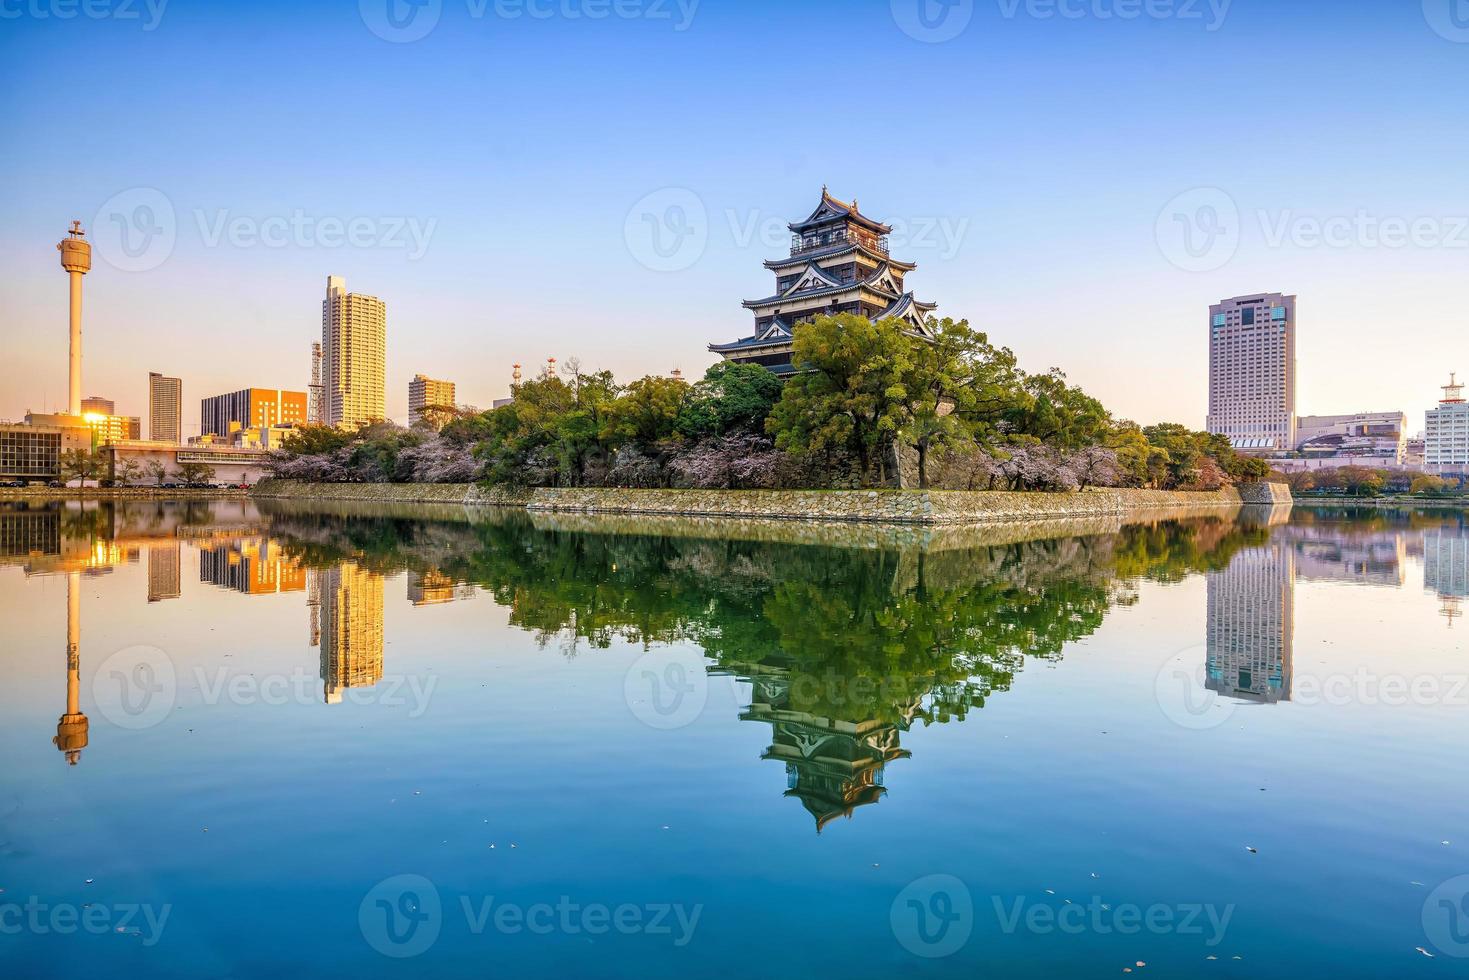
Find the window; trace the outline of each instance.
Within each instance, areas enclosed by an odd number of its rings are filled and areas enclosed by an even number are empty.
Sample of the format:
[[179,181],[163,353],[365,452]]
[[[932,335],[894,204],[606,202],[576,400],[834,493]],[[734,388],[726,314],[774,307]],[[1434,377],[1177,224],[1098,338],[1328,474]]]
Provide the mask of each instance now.
[[1252,307],[1246,307],[1241,310],[1241,325],[1250,326],[1255,323],[1255,309]]

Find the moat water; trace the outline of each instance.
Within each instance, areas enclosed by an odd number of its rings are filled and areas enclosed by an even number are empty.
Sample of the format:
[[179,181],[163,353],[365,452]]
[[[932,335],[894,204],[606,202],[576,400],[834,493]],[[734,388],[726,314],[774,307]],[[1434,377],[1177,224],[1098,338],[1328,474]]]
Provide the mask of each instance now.
[[714,522],[604,520],[432,508],[181,501],[4,506],[0,524],[0,976],[243,977],[343,976],[796,977],[986,976],[1441,977],[1469,975],[1469,530],[1462,514],[1302,509],[1105,526],[929,531],[746,525],[729,541]]

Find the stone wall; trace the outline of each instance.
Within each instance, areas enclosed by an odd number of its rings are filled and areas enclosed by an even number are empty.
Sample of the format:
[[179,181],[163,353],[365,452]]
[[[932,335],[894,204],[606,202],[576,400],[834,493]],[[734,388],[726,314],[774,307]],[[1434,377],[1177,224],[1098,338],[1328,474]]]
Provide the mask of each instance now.
[[524,506],[530,498],[529,493],[482,487],[474,484],[388,484],[366,483],[313,483],[269,479],[258,482],[251,493],[258,497],[311,500],[469,504],[489,506]]
[[536,488],[527,507],[532,512],[602,513],[921,524],[962,524],[1129,515],[1158,510],[1182,511],[1238,508],[1245,504],[1276,504],[1289,502],[1288,489],[1262,486],[1209,492],[1180,492],[1122,489],[1098,489],[1072,493],[876,490],[854,491],[765,491],[570,489]]
[[91,500],[198,499],[243,499],[249,494],[244,489],[166,489],[154,486],[104,487],[87,486],[54,488],[44,487],[12,488],[0,488],[0,500],[62,500],[85,499]]
[[534,513],[576,513],[731,518],[762,521],[779,520],[858,522],[921,525],[944,525],[1122,517],[1138,514],[1236,509],[1246,504],[1289,505],[1291,497],[1284,485],[1262,484],[1214,492],[1179,492],[1127,489],[1098,489],[1069,493],[910,490],[808,491],[649,490],[602,488],[539,488],[526,492],[464,484],[314,484],[264,479],[252,491],[257,497],[303,500],[430,503],[523,507]]

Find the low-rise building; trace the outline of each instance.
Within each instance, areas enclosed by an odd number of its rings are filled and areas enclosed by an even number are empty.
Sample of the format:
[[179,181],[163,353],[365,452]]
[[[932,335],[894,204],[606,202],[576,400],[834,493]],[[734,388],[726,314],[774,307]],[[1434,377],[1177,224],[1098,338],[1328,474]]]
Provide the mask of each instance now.
[[1366,465],[1398,464],[1404,462],[1407,452],[1407,416],[1401,412],[1368,412],[1345,415],[1319,416],[1302,416],[1297,421],[1296,450],[1308,459],[1336,459],[1339,465],[1358,463]]
[[90,449],[92,444],[92,431],[75,417],[66,416],[73,424],[62,425],[18,424],[8,423],[0,424],[0,479],[44,482],[61,478],[61,456],[64,451],[75,449]]
[[[210,467],[213,472],[209,482],[236,484],[251,484],[268,475],[266,467],[270,454],[264,450],[221,445],[184,445],[162,441],[127,440],[102,447],[107,478],[117,479],[119,466],[127,462],[133,463],[141,475],[134,482],[150,485],[156,482],[185,482],[180,468],[183,464],[198,463]],[[154,473],[161,464],[163,480],[155,480]]]
[[250,388],[222,395],[201,399],[201,435],[227,436],[237,429],[306,424],[307,418],[308,400],[305,392],[255,388]]

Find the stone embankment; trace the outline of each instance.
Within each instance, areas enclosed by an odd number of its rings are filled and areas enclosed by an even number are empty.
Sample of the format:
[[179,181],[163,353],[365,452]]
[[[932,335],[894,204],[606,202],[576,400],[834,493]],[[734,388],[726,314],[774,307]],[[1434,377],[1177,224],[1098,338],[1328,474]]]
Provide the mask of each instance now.
[[1119,517],[1166,511],[1219,511],[1249,505],[1278,506],[1292,502],[1288,489],[1281,484],[1259,484],[1213,492],[1176,492],[1127,489],[1098,489],[1069,493],[1032,493],[900,490],[822,491],[635,490],[592,488],[538,488],[527,491],[510,491],[459,484],[310,484],[265,480],[253,490],[256,496],[295,499],[443,503],[522,507],[533,513],[604,514],[931,525]]

